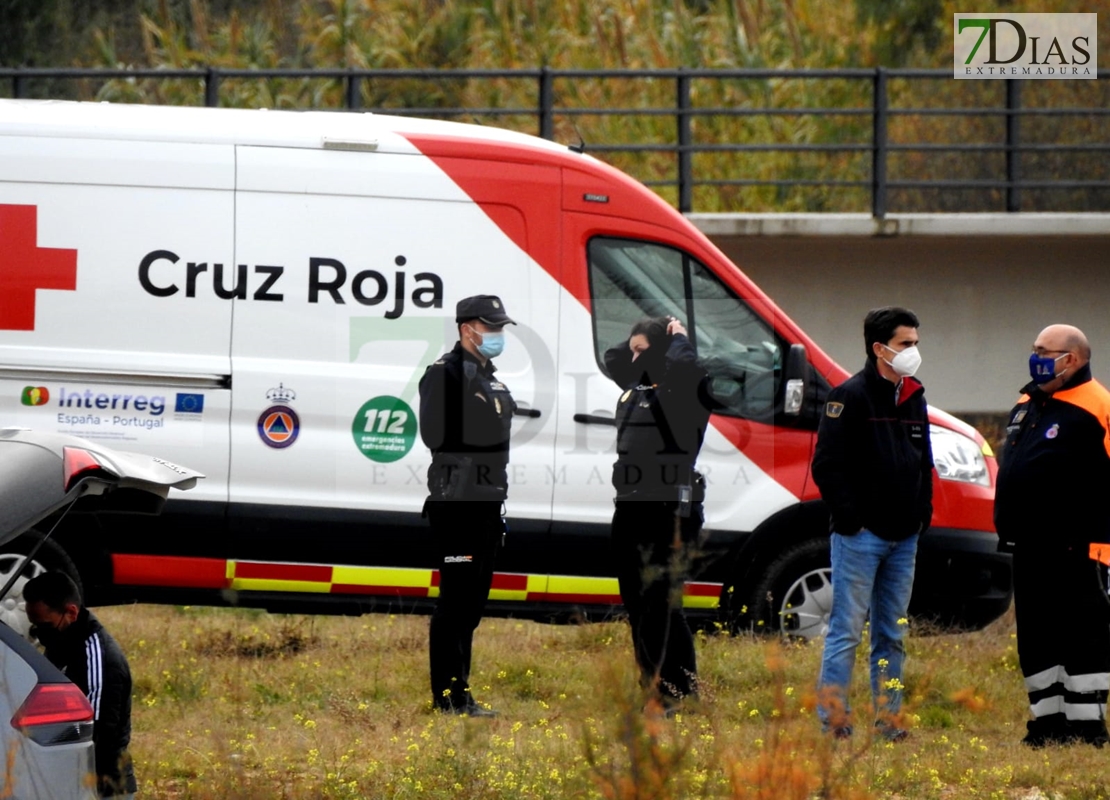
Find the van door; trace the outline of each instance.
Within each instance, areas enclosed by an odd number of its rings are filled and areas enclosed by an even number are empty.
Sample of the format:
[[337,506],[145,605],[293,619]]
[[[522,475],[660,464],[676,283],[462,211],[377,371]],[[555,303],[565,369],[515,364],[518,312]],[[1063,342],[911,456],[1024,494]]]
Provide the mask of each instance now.
[[[39,136],[0,136],[0,268],[4,297],[0,319],[0,414],[6,424],[77,435],[118,449],[150,453],[200,471],[208,476],[183,498],[174,494],[152,537],[149,519],[120,517],[96,543],[117,554],[221,555],[227,546],[221,525],[227,497],[231,302],[213,290],[213,272],[233,259],[233,151],[232,146]],[[117,583],[129,580],[116,563]]]
[[752,530],[775,512],[797,502],[804,490],[814,432],[782,418],[783,364],[790,345],[766,316],[770,306],[755,296],[744,297],[693,254],[698,245],[675,234],[627,221],[568,213],[568,225],[577,231],[567,238],[581,248],[572,261],[585,273],[579,285],[588,286],[589,296],[564,309],[560,347],[561,389],[554,504],[561,511],[552,527],[557,551],[562,554],[552,568],[569,575],[610,574],[607,532],[613,509],[610,469],[616,455],[613,411],[621,390],[602,373],[605,350],[627,339],[633,323],[645,317],[673,315],[685,322],[700,359],[708,371],[717,403],[697,464],[707,479],[706,530],[724,532],[727,538]]
[[[231,491],[240,559],[321,564],[433,566],[427,524],[421,518],[430,454],[420,439],[418,383],[426,368],[459,338],[454,313],[457,300],[478,293],[499,294],[519,326],[508,326],[506,352],[495,360],[499,376],[523,407],[537,410],[540,416],[514,419],[509,509],[517,536],[498,565],[500,571],[522,570],[525,543],[548,534],[553,488],[542,479],[553,450],[552,402],[554,361],[546,346],[557,338],[558,286],[516,241],[529,235],[525,216],[504,196],[495,221],[432,161],[419,155],[252,147],[238,147],[237,261],[246,264],[247,289],[237,302],[232,355],[235,386]],[[288,582],[278,588],[304,589]]]

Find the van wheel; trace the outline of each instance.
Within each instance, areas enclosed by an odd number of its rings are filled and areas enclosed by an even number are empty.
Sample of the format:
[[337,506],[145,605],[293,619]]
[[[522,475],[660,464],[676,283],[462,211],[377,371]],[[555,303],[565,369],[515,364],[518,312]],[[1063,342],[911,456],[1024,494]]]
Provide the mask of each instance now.
[[[76,567],[64,549],[48,538],[9,591],[0,601],[0,621],[30,640],[30,625],[26,617],[23,587],[29,579],[48,571],[62,571],[69,575],[83,595],[83,588]],[[15,539],[0,546],[0,589],[5,585],[12,575],[22,566],[26,556],[43,537],[37,531],[28,531]]]
[[765,630],[808,640],[822,636],[827,633],[832,601],[830,546],[828,538],[806,540],[789,548],[771,562],[752,597],[751,606],[754,611],[753,622],[758,630],[761,621]]

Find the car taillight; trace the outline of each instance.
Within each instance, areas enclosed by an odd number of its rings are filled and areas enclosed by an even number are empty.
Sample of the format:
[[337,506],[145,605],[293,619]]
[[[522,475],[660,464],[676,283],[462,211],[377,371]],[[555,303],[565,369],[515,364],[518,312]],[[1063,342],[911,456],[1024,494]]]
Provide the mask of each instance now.
[[88,700],[78,687],[72,683],[40,684],[36,685],[11,720],[12,726],[40,745],[50,745],[88,741],[92,739],[94,712]]
[[65,489],[67,493],[73,486],[85,473],[101,470],[102,466],[95,456],[87,451],[76,447],[63,447],[63,480]]

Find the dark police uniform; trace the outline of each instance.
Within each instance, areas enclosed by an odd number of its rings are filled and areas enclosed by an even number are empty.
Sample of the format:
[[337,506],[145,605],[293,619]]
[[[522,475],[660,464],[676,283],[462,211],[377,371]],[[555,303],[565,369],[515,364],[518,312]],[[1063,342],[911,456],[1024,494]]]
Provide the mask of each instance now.
[[[504,535],[503,502],[506,498],[510,432],[515,403],[507,387],[496,378],[492,360],[484,365],[457,342],[452,350],[428,367],[420,382],[420,433],[434,455],[427,474],[429,495],[425,506],[438,556],[439,596],[431,619],[429,638],[431,684],[434,707],[447,712],[484,714],[470,694],[469,679],[473,633],[480,622],[492,582],[495,557]],[[457,306],[457,322],[479,319],[493,326],[511,322],[498,298],[490,295],[463,299]]]
[[1110,681],[1110,606],[1107,596],[1105,570],[1089,557],[1090,543],[1110,542],[1110,509],[1105,500],[1110,481],[1110,393],[1093,378],[1086,364],[1060,389],[1049,395],[1030,382],[1010,416],[997,482],[994,520],[1002,547],[1013,551],[1014,591],[1019,659],[1034,720],[1028,723],[1027,744],[1037,745],[1076,739],[1100,746],[1109,741],[1104,715]]
[[[642,686],[653,688],[666,706],[683,697],[697,694],[697,669],[693,637],[681,608],[692,543],[696,543],[703,521],[704,482],[694,469],[709,417],[710,400],[706,372],[697,364],[695,350],[685,335],[674,334],[667,345],[654,345],[633,363],[627,341],[606,352],[605,361],[610,377],[624,389],[616,408],[618,458],[614,466],[615,510],[612,525],[612,544],[622,600],[629,617],[636,661],[640,668]],[[651,352],[666,347],[665,355]]]

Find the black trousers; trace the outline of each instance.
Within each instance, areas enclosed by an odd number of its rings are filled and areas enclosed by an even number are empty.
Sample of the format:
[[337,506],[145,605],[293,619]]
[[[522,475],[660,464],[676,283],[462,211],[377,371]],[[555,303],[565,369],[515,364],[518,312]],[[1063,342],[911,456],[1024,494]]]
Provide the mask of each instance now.
[[429,646],[431,688],[434,706],[445,710],[466,708],[473,705],[469,683],[473,634],[481,620],[491,587],[496,553],[501,544],[504,528],[500,501],[429,501],[426,506],[437,553],[437,566],[440,572],[439,595],[430,623]]
[[636,661],[640,669],[642,686],[656,690],[663,698],[677,698],[697,694],[697,667],[693,637],[682,609],[683,590],[688,571],[692,544],[696,542],[703,518],[701,503],[693,503],[689,518],[676,516],[677,502],[631,500],[617,502],[612,524],[612,544],[622,600],[629,618]]
[[1107,596],[1104,568],[1089,558],[1085,547],[1068,550],[1062,546],[1038,547],[1019,544],[1014,554],[1014,593],[1019,659],[1034,720],[1029,726],[1030,732],[1063,738],[1090,738],[1105,734],[1105,708],[1110,680],[1110,601]]

